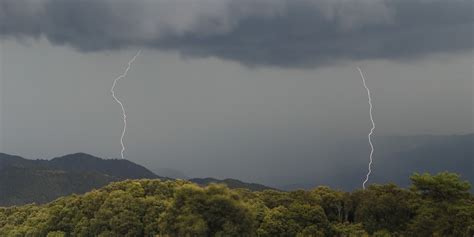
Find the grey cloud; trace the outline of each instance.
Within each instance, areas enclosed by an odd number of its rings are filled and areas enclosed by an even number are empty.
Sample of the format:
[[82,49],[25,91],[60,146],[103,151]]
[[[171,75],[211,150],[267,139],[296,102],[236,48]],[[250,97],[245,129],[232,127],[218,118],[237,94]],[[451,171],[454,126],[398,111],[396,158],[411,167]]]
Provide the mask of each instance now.
[[237,61],[245,65],[256,66],[264,65],[290,67],[318,66],[347,60],[370,59],[399,59],[423,57],[432,53],[453,52],[472,49],[473,45],[474,1],[470,0],[268,0],[180,0],[173,1],[161,0],[138,0],[134,1],[112,0],[0,0],[0,36],[4,38],[45,37],[54,44],[68,45],[82,51],[112,50],[131,47],[146,47],[167,50],[176,50],[186,56],[205,57],[216,57]]

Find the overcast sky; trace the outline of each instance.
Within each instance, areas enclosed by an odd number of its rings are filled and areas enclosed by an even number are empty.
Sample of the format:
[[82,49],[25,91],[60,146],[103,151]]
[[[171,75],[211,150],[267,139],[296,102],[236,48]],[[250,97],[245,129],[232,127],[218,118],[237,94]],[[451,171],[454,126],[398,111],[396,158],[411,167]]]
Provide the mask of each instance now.
[[125,79],[119,82],[116,92],[126,107],[129,125],[125,139],[127,147],[126,158],[149,167],[177,168],[189,176],[233,177],[249,181],[269,183],[274,176],[296,177],[298,173],[333,172],[330,152],[349,139],[365,139],[370,126],[366,93],[356,68],[361,66],[373,95],[376,136],[428,134],[463,134],[473,132],[473,64],[473,0],[298,0],[294,1],[276,0],[115,1],[109,0],[0,0],[0,51],[1,119],[0,152],[17,154],[30,158],[48,158],[76,152],[84,152],[103,157],[120,157],[121,110],[108,93],[114,78],[122,73],[128,61],[139,48],[143,50]]

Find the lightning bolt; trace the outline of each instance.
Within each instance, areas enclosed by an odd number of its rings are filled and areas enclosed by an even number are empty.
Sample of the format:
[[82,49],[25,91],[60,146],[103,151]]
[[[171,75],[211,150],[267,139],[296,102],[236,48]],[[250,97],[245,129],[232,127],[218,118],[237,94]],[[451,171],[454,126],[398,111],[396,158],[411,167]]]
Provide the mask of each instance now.
[[140,54],[142,50],[139,50],[135,55],[128,63],[128,65],[123,73],[116,78],[114,79],[113,84],[110,91],[115,102],[120,105],[122,111],[123,127],[121,136],[120,141],[122,149],[121,150],[121,158],[124,159],[124,153],[125,149],[124,140],[125,135],[127,126],[127,118],[126,111],[123,104],[117,97],[115,93],[115,88],[119,80],[125,78],[133,63]]
[[368,139],[369,143],[371,149],[369,157],[368,172],[364,181],[362,185],[364,190],[365,190],[365,185],[368,181],[372,171],[371,168],[373,162],[373,158],[374,148],[372,141],[372,136],[375,129],[375,124],[372,111],[373,111],[373,107],[372,103],[371,94],[366,82],[364,75],[360,67],[357,67],[358,70],[362,79],[363,84],[367,92],[369,107],[370,105],[369,113],[372,126],[368,135]]

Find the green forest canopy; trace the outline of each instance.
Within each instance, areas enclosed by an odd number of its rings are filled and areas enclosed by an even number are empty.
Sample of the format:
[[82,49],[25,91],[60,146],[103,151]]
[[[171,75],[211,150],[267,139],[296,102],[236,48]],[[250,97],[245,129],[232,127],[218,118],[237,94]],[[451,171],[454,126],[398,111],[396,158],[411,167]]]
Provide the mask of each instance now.
[[270,190],[255,192],[244,189],[230,189],[222,185],[212,184],[206,187],[201,187],[187,181],[161,181],[157,179],[130,180],[113,183],[103,188],[81,195],[73,195],[64,197],[45,205],[28,205],[16,207],[0,208],[0,236],[173,236],[338,236],[342,237],[371,236],[474,236],[474,198],[470,191],[470,183],[461,180],[457,174],[444,172],[436,175],[424,174],[415,174],[411,177],[412,185],[409,189],[400,188],[393,184],[379,185],[372,185],[365,190],[357,190],[353,192],[343,192],[324,187],[320,187],[307,191],[300,190],[289,192]]

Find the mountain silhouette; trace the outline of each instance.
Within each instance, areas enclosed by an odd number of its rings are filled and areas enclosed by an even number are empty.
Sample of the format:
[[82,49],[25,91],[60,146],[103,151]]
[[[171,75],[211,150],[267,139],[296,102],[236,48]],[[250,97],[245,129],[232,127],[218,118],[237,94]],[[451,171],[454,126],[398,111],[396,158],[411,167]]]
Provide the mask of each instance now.
[[[30,160],[22,157],[0,153],[0,206],[20,205],[30,203],[45,203],[53,200],[59,197],[74,194],[81,194],[106,185],[112,182],[130,179],[157,179],[166,180],[171,178],[159,176],[142,166],[128,160],[122,159],[104,159],[84,153],[77,153],[54,158],[50,160]],[[230,179],[221,180],[212,178],[200,179],[198,178],[189,180],[203,186],[213,183],[221,183],[233,188],[246,188],[255,191],[257,191],[271,188],[262,185],[250,183],[246,183],[238,180]]]

